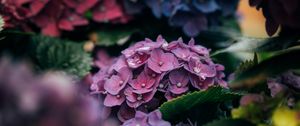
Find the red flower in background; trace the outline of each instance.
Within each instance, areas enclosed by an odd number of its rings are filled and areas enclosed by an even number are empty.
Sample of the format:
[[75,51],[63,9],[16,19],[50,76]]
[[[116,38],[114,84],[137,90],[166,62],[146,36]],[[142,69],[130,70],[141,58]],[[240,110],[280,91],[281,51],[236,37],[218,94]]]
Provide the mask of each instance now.
[[123,12],[122,6],[115,0],[0,0],[0,10],[1,14],[7,23],[6,23],[5,27],[9,27],[11,28],[16,27],[20,27],[27,31],[31,31],[31,29],[27,23],[32,23],[39,27],[44,35],[53,36],[59,36],[61,33],[61,31],[73,31],[76,26],[83,26],[88,24],[88,19],[84,15],[85,13],[90,11],[93,15],[92,19],[98,22],[126,23],[129,19],[127,15]]
[[63,0],[66,5],[71,8],[76,10],[77,13],[82,14],[90,9],[94,6],[95,6],[96,3],[100,1],[101,0]]
[[34,17],[33,21],[37,26],[41,28],[43,34],[51,36],[59,36],[61,32],[61,30],[71,31],[74,30],[74,26],[80,26],[88,24],[88,21],[80,15],[65,8],[65,7],[60,0],[51,0],[43,10],[41,13]]
[[97,21],[98,22],[107,22],[111,21],[116,22],[121,22],[123,23],[128,21],[129,19],[129,18],[122,9],[121,5],[115,0],[103,0],[99,2],[98,3],[92,10],[93,16],[93,20]]

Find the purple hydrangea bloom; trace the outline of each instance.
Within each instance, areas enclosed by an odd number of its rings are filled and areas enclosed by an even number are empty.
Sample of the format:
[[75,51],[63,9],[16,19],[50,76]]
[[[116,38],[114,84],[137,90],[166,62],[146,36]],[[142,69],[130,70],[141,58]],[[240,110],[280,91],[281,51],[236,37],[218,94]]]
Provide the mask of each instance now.
[[11,60],[4,58],[0,58],[0,115],[1,119],[0,124],[2,126],[32,126],[30,125],[39,126],[67,126],[90,126],[101,125],[102,120],[106,113],[102,102],[88,94],[78,86],[80,82],[63,72],[59,71],[53,71],[38,75],[32,72],[28,64],[13,62]]
[[134,118],[129,120],[125,122],[124,122],[123,126],[170,126],[172,125],[168,122],[163,120],[162,117],[161,112],[158,110],[156,110],[148,114],[141,112],[142,111],[137,111],[135,116]]
[[[269,88],[271,92],[271,96],[274,97],[279,94],[283,94],[285,93],[290,94],[295,91],[298,91],[300,90],[300,76],[296,74],[292,71],[288,71],[284,73],[283,73],[275,78],[268,78],[267,82],[268,84],[268,88]],[[294,91],[292,91],[293,89]]]
[[[209,49],[199,45],[195,45],[195,42],[192,38],[186,45],[181,38],[169,43],[160,36],[154,41],[147,39],[139,42],[121,52],[122,54],[112,65],[105,69],[101,69],[93,78],[93,82],[91,86],[92,93],[101,95],[104,99],[104,105],[107,107],[121,106],[117,115],[118,115],[119,120],[124,121],[130,119],[136,110],[146,112],[152,111],[158,107],[161,103],[182,95],[191,91],[200,90],[205,90],[212,86],[218,86],[227,87],[227,83],[223,79],[225,76],[223,72],[224,68],[222,65],[216,64],[209,58]],[[158,92],[164,94],[165,99],[155,95]],[[128,110],[123,110],[125,108]]]

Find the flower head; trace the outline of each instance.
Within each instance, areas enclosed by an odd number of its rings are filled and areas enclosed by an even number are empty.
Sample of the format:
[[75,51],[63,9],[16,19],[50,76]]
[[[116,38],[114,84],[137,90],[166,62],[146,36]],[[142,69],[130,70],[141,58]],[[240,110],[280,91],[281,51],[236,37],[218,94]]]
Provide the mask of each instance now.
[[[30,71],[30,69],[27,64],[13,62],[2,57],[0,60],[0,101],[0,115],[2,120],[0,123],[1,126],[5,126],[9,125],[13,126],[20,125],[32,125],[47,126],[51,125],[60,126],[65,126],[67,123],[71,126],[77,126],[81,125],[90,126],[98,125],[103,108],[99,106],[103,104],[79,88],[74,84],[79,82],[75,81],[72,77],[62,72],[48,72],[44,74],[37,75]],[[4,116],[9,115],[11,116]]]
[[[149,39],[135,43],[134,45],[122,51],[122,55],[110,66],[106,69],[102,69],[93,77],[95,78],[91,88],[94,89],[93,93],[97,93],[104,96],[105,98],[104,102],[106,107],[121,106],[125,106],[134,110],[139,110],[145,112],[152,111],[154,108],[149,106],[157,106],[166,100],[169,100],[194,90],[205,90],[212,86],[217,85],[224,87],[227,87],[227,83],[223,79],[225,76],[223,72],[224,68],[222,65],[216,64],[209,58],[209,50],[202,46],[196,45],[192,38],[188,45],[184,43],[182,39],[175,40],[169,43],[160,36],[156,40],[156,42]],[[120,110],[118,115],[120,120],[123,121],[129,117]],[[158,92],[163,93],[166,99],[156,96]]]

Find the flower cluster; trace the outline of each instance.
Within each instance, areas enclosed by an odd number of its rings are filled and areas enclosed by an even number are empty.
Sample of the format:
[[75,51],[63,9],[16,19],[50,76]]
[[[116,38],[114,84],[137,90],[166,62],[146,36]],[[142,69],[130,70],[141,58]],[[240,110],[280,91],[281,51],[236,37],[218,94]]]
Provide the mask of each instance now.
[[300,17],[298,16],[300,11],[300,2],[297,0],[288,0],[284,1],[278,0],[249,0],[250,6],[256,7],[258,9],[262,9],[265,19],[266,17],[266,22],[265,24],[268,35],[271,36],[276,33],[276,32],[281,26],[281,31],[285,31],[295,32],[295,30],[299,36],[299,34],[300,26],[298,22],[300,22]]
[[[134,114],[135,110],[139,110],[144,111],[156,109],[159,105],[165,99],[169,100],[186,93],[190,91],[199,90],[205,90],[211,86],[218,85],[225,87],[227,87],[227,83],[223,79],[225,75],[223,72],[224,68],[222,65],[213,63],[209,56],[209,50],[201,45],[195,45],[193,38],[189,42],[187,46],[181,38],[175,41],[168,43],[160,35],[155,42],[149,39],[145,39],[122,51],[122,55],[110,66],[104,67],[93,78],[93,82],[91,86],[91,89],[94,94],[99,94],[105,96],[104,105],[108,107],[121,106],[120,110],[118,114],[121,121],[132,118]],[[156,93],[160,93],[165,95],[155,96]],[[166,96],[164,98],[159,96]]]
[[283,94],[291,96],[293,95],[300,90],[300,76],[295,73],[296,72],[290,71],[286,71],[288,72],[283,73],[275,78],[269,78],[268,81],[268,87],[270,90],[272,98],[278,95],[282,95]]
[[201,31],[206,29],[210,26],[219,25],[220,23],[218,17],[225,17],[234,15],[234,13],[237,7],[239,0],[181,0],[140,0],[136,1],[130,0],[125,0],[124,5],[125,9],[127,13],[140,13],[143,8],[147,7],[151,9],[156,18],[160,18],[163,16],[168,17],[170,26],[181,27],[187,36],[194,36],[198,35]]
[[33,24],[40,28],[43,34],[51,36],[59,36],[61,33],[61,31],[72,31],[77,26],[83,26],[89,23],[87,18],[85,17],[86,13],[92,13],[92,19],[97,22],[123,22],[123,23],[128,21],[128,16],[123,12],[122,7],[116,0],[53,0],[0,0],[0,11],[3,15],[7,23],[5,26],[8,27],[12,27],[19,26],[26,30],[31,30],[29,25]]
[[35,75],[29,70],[27,65],[14,63],[7,59],[1,57],[0,62],[0,126],[33,126],[31,125],[39,126],[67,126],[65,125],[74,126],[94,126],[99,125],[99,121],[101,118],[100,112],[102,111],[99,102],[88,94],[83,92],[77,88],[73,79],[65,74],[58,72],[50,72],[39,76]]
[[168,122],[163,120],[162,117],[161,112],[159,110],[155,110],[157,111],[154,111],[148,114],[144,113],[140,111],[137,111],[134,118],[131,119],[124,122],[123,125],[124,126],[170,126],[172,125]]

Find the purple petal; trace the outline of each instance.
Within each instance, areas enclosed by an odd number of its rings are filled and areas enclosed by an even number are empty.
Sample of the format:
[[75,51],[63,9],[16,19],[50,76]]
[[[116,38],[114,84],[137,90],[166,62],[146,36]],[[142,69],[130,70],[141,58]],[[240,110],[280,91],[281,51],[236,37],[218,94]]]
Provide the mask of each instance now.
[[113,75],[111,78],[106,81],[104,85],[104,89],[113,95],[117,95],[126,85],[126,83],[124,83],[124,79],[123,81],[119,76]]
[[104,105],[108,107],[118,106],[122,104],[125,100],[125,96],[120,94],[121,95],[112,95],[108,93],[106,97],[105,96]]
[[169,76],[170,82],[174,85],[178,84],[179,82],[183,88],[185,86],[187,85],[189,80],[187,71],[186,71],[183,69],[176,69],[178,70],[174,70],[170,72]]
[[161,56],[161,62],[163,62],[163,64],[160,69],[162,71],[168,71],[173,69],[179,67],[179,65],[178,61],[174,55],[170,53],[166,53],[162,55]]
[[121,68],[118,72],[118,74],[122,80],[123,80],[125,84],[129,81],[128,80],[132,78],[132,73],[130,69],[126,67]]
[[157,73],[161,73],[160,67],[157,62],[156,62],[152,60],[151,61],[151,57],[149,61],[148,59],[148,66],[149,68]]
[[146,63],[149,57],[150,56],[144,53],[137,53],[135,54],[131,57],[127,58],[127,62],[129,67],[132,68],[136,68],[140,66],[141,66]]
[[[146,72],[143,72],[139,75],[138,75],[137,79],[133,80],[132,79],[132,83],[131,81],[130,84],[135,90],[140,91],[138,90],[143,90],[148,89],[154,86],[155,80],[156,82],[155,78],[153,78],[149,76],[146,74],[144,73]],[[141,93],[143,92],[138,92]]]
[[206,89],[214,84],[214,82],[213,78],[207,78],[204,80],[201,78],[195,75],[191,74],[190,75],[190,80],[193,86],[194,87],[200,90]]
[[127,120],[134,118],[135,114],[135,110],[134,109],[129,107],[125,104],[122,104],[117,114],[118,118],[121,122],[125,122]]
[[154,111],[150,113],[149,113],[148,117],[149,115],[149,119],[148,120],[150,121],[148,121],[151,126],[170,126],[172,125],[168,122],[163,120],[162,117],[161,112],[159,110],[155,110],[157,111]]

